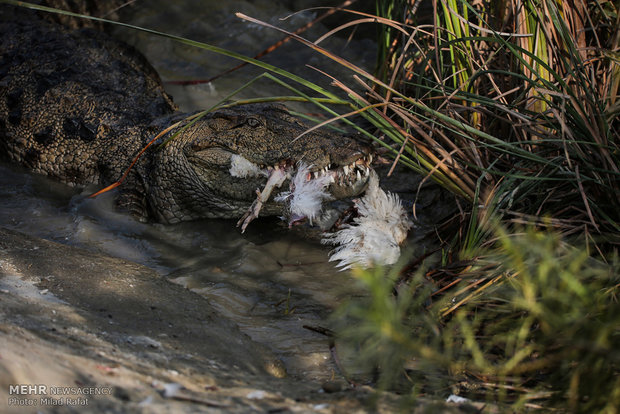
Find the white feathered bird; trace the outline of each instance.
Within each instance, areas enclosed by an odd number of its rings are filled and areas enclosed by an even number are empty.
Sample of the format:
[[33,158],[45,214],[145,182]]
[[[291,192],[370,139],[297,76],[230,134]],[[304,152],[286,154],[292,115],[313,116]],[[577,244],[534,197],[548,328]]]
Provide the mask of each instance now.
[[354,201],[358,214],[351,225],[345,225],[340,231],[326,234],[321,243],[338,246],[330,254],[330,261],[340,261],[338,265],[342,270],[357,266],[366,268],[378,265],[388,265],[396,263],[400,255],[400,244],[404,241],[411,226],[400,200],[396,194],[384,192],[379,186],[379,180],[376,172],[372,171],[367,189],[363,197]]

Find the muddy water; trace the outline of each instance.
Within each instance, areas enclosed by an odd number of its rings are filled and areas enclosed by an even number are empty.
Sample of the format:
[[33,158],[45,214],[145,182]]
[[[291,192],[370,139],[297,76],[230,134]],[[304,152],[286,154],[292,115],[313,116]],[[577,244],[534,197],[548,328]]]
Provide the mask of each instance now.
[[[94,250],[147,265],[165,276],[206,296],[223,315],[233,320],[253,339],[268,346],[282,359],[291,375],[316,380],[331,379],[334,368],[331,362],[326,338],[303,327],[325,325],[325,316],[345,298],[354,294],[352,277],[345,272],[339,272],[328,260],[328,250],[315,239],[302,237],[301,231],[289,231],[274,219],[255,220],[242,236],[231,220],[208,220],[171,226],[139,223],[124,215],[114,212],[111,193],[93,200],[85,197],[94,189],[75,190],[6,165],[0,164],[0,225],[34,235]],[[181,2],[156,1],[139,3],[126,19],[134,24],[206,42],[253,56],[282,37],[278,33],[238,20],[233,13],[239,11],[292,30],[315,18],[318,11],[307,11],[283,21],[278,20],[310,2],[234,1],[187,1]],[[235,61],[144,33],[117,30],[117,34],[143,52],[160,73],[164,81],[209,78],[235,65]],[[181,109],[187,111],[211,106],[263,71],[247,67],[206,86],[183,87],[166,84]],[[346,72],[297,44],[290,43],[268,57],[266,61],[328,85],[328,80],[308,67],[306,63],[321,67],[336,76],[347,76]],[[325,43],[326,47],[366,67],[372,67],[375,52],[369,39],[349,41],[343,36]],[[269,81],[262,80],[241,92],[240,97],[257,97],[291,93]],[[314,38],[326,31],[325,27],[319,26],[307,37]]]
[[316,241],[306,239],[297,231],[290,232],[274,219],[256,220],[242,236],[231,220],[208,220],[177,225],[143,224],[113,210],[112,195],[93,200],[86,198],[91,189],[78,192],[40,176],[34,176],[3,163],[0,168],[0,225],[29,234],[131,260],[154,268],[161,274],[207,297],[222,315],[233,320],[253,339],[270,347],[285,363],[290,374],[316,380],[328,379],[331,375],[329,353],[325,338],[307,329],[303,325],[325,325],[324,317],[352,290],[344,291],[343,286],[351,285],[350,275],[337,271],[327,260],[327,250]]

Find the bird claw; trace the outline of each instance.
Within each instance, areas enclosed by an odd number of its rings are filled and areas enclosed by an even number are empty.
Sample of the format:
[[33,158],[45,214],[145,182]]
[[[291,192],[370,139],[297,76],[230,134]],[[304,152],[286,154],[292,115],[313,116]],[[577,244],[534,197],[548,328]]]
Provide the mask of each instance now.
[[237,223],[237,227],[241,226],[241,232],[244,233],[246,229],[250,222],[257,218],[262,207],[263,203],[261,200],[261,192],[257,189],[256,191],[257,195],[257,199],[255,199],[253,203],[250,207]]

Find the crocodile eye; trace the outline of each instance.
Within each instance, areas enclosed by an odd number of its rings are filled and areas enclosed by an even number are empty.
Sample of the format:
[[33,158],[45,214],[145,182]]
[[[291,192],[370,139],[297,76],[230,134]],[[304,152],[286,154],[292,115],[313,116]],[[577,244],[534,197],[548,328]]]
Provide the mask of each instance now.
[[254,118],[248,118],[247,123],[249,126],[254,128],[258,127],[262,125],[260,121],[258,119]]

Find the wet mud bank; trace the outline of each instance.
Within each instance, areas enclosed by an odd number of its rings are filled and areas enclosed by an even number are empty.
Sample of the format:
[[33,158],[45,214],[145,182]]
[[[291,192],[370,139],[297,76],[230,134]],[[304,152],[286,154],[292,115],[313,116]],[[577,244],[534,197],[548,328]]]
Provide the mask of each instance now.
[[[70,395],[86,398],[90,409],[119,411],[178,407],[174,410],[195,411],[197,405],[230,412],[260,411],[297,405],[278,392],[287,381],[276,378],[286,376],[283,365],[266,350],[239,331],[235,324],[219,316],[204,298],[167,280],[144,266],[21,234],[0,228],[0,368],[1,372],[0,398],[13,412],[25,412],[33,402],[14,400],[12,406],[8,406],[10,398],[37,400],[38,410],[67,411],[79,410],[79,404],[73,407],[66,401],[62,407],[52,407],[53,402],[39,399],[49,396],[30,393],[21,396],[11,384],[41,384],[51,387],[85,387],[101,389],[100,395]],[[295,384],[300,393],[312,393],[311,389]]]
[[[338,387],[286,377],[285,366],[265,348],[240,331],[235,324],[218,314],[205,298],[170,281],[142,265],[0,228],[0,404],[5,412],[113,412],[337,412],[392,412],[399,407],[398,396],[386,394],[377,407],[370,404],[374,394],[370,387],[351,388],[344,382]],[[417,407],[424,412],[429,408],[428,403]],[[441,404],[442,410],[459,409]]]

